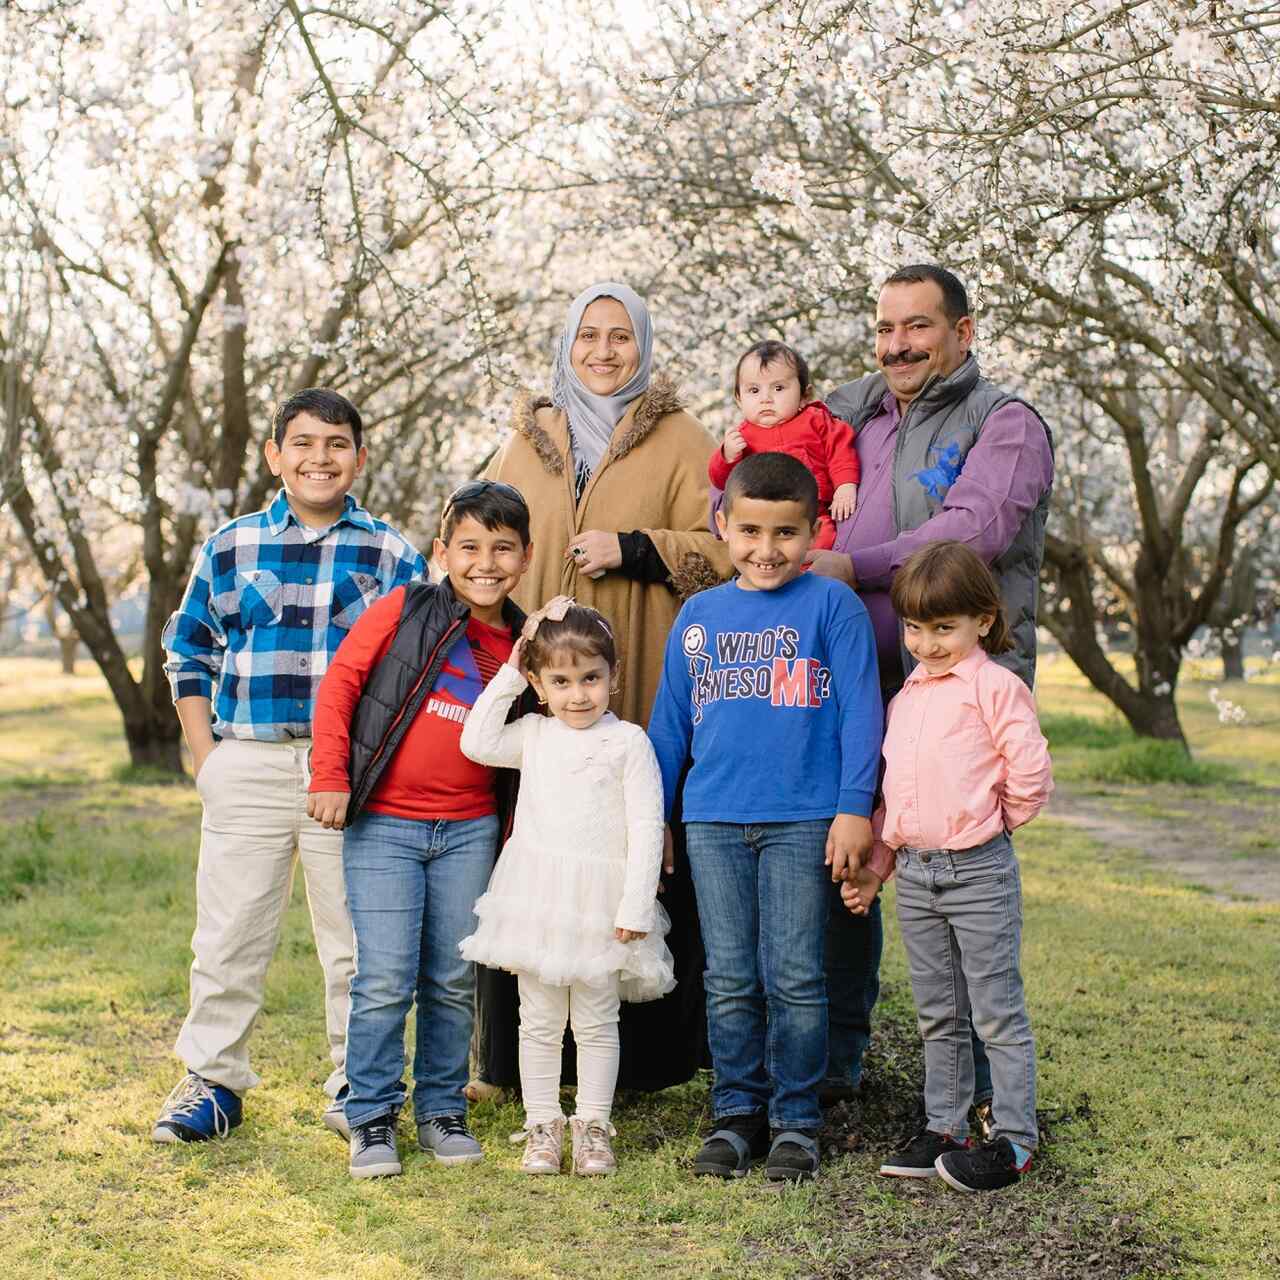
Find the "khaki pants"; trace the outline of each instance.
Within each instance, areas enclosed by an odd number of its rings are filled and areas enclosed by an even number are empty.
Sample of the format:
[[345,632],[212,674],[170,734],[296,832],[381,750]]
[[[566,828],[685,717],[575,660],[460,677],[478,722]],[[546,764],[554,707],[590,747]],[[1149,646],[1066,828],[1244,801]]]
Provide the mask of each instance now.
[[190,1009],[174,1048],[189,1070],[241,1094],[261,1081],[249,1064],[247,1041],[262,1004],[266,972],[277,945],[290,894],[296,857],[302,861],[315,941],[324,976],[327,1037],[333,1068],[324,1089],[333,1098],[345,1084],[345,1037],[355,950],[343,883],[342,831],[327,831],[306,816],[309,740],[272,743],[225,738],[208,757],[196,782],[204,807],[197,884],[197,914],[190,981]]

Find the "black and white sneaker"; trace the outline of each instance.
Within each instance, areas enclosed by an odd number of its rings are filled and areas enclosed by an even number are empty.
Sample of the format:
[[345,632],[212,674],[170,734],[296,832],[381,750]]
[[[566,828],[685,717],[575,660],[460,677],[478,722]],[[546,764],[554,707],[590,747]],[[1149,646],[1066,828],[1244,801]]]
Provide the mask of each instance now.
[[938,1156],[935,1167],[939,1176],[951,1187],[964,1192],[981,1192],[998,1190],[1015,1184],[1030,1167],[1030,1157],[1019,1167],[1014,1149],[1008,1138],[1000,1137],[973,1149],[947,1151]]
[[948,1135],[941,1135],[926,1128],[920,1131],[880,1166],[879,1173],[884,1176],[925,1179],[930,1179],[940,1176],[935,1162],[946,1152],[966,1150],[968,1143],[959,1143]]

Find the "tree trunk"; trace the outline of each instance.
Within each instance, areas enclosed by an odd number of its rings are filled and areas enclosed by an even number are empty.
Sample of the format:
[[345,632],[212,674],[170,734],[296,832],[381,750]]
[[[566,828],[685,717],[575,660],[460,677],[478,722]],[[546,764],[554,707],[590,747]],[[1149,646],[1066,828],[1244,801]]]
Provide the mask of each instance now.
[[1223,680],[1245,680],[1244,652],[1242,638],[1238,631],[1232,629],[1219,632],[1223,667]]
[[64,632],[57,635],[60,652],[62,675],[74,675],[77,654],[80,642],[77,634]]
[[181,728],[173,709],[169,706],[164,716],[149,716],[140,721],[125,720],[125,734],[129,749],[131,766],[157,769],[179,775],[184,773],[181,755]]
[[1137,697],[1127,701],[1120,709],[1130,727],[1140,736],[1176,741],[1189,750],[1180,722],[1172,694],[1157,696],[1147,691],[1139,691]]

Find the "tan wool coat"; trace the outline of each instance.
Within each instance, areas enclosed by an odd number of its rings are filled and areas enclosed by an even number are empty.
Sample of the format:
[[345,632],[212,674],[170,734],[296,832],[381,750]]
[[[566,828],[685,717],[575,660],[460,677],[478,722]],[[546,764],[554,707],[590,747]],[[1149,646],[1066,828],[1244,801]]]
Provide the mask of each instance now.
[[[632,403],[616,427],[609,449],[588,482],[580,503],[574,503],[573,470],[566,414],[546,401],[521,392],[513,406],[512,433],[486,470],[486,477],[515,485],[531,509],[532,564],[511,598],[528,613],[559,593],[602,612],[613,628],[621,659],[621,689],[610,706],[623,719],[646,726],[660,680],[666,640],[683,598],[727,578],[732,570],[724,544],[709,531],[707,462],[716,444],[705,428],[686,412],[672,382],[655,376],[648,391]],[[637,581],[614,569],[595,581],[580,573],[564,552],[572,536],[590,529],[611,532],[641,531],[649,536],[671,575],[673,586]]]

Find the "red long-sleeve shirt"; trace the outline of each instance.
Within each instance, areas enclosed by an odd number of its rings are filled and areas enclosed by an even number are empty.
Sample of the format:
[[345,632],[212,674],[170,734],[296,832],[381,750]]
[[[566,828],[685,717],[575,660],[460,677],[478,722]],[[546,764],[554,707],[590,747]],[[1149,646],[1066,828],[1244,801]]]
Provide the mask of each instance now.
[[[456,641],[432,690],[385,768],[365,807],[371,811],[414,820],[462,820],[495,813],[494,770],[464,757],[459,745],[464,719],[477,696],[509,656],[514,643],[508,627],[493,627],[472,617],[463,638]],[[362,614],[341,644],[318,688],[313,724],[310,792],[349,792],[349,728],[366,680],[394,642],[406,590],[401,586],[379,599]]]
[[823,403],[816,401],[803,407],[795,416],[780,424],[766,427],[744,421],[738,426],[747,443],[747,451],[730,464],[720,448],[712,454],[708,469],[710,482],[717,488],[723,489],[734,466],[752,453],[783,452],[802,462],[817,479],[820,511],[826,515],[836,487],[846,483],[860,483],[860,466],[854,446],[854,432],[848,423],[834,417]]

